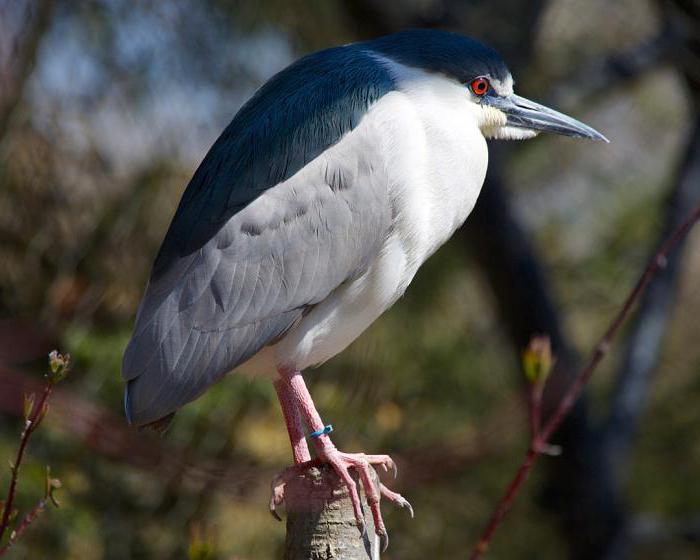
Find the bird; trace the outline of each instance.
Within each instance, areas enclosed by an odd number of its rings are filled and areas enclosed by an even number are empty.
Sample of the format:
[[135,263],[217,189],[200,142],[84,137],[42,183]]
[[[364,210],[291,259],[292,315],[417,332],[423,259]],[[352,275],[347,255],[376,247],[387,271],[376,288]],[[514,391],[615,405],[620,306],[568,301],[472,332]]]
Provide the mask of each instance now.
[[273,480],[271,511],[284,500],[284,482],[311,464],[328,463],[347,487],[360,532],[365,529],[358,491],[349,469],[354,469],[362,482],[378,536],[388,545],[388,536],[379,505],[381,496],[413,512],[407,500],[381,483],[378,491],[370,480],[370,468],[396,469],[390,456],[342,452],[331,442],[331,424],[325,424],[308,390],[302,372],[339,354],[403,295],[422,264],[467,220],[483,185],[488,163],[488,140],[525,140],[544,133],[607,141],[601,133],[572,118],[514,93],[514,79],[503,58],[495,50],[472,38],[443,30],[412,29],[370,40],[330,48],[302,57],[271,78],[242,106],[207,153],[186,188],[154,262],[122,362],[126,418],[131,425],[163,428],[177,411],[233,370],[267,373],[277,393],[291,444],[294,464]]

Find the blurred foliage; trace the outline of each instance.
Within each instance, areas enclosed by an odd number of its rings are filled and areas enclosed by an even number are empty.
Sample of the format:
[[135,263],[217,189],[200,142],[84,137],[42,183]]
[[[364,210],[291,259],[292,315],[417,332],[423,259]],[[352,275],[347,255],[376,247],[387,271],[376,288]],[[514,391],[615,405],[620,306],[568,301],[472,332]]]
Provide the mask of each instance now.
[[[0,317],[12,332],[19,319],[39,325],[46,337],[72,353],[75,371],[62,385],[74,395],[121,416],[120,360],[152,261],[184,186],[210,145],[246,98],[268,77],[305,51],[352,40],[358,35],[339,0],[130,2],[105,0],[78,3],[55,1],[50,23],[42,35],[35,63],[6,131],[0,130]],[[477,460],[401,490],[418,513],[413,522],[401,511],[383,508],[392,539],[385,559],[450,558],[464,556],[528,442],[525,411],[514,396],[522,381],[517,362],[491,305],[488,286],[454,241],[437,253],[421,270],[404,298],[343,354],[306,376],[323,417],[334,424],[336,445],[349,451],[402,453],[449,441],[487,441]],[[658,217],[687,127],[688,105],[673,71],[664,66],[639,82],[584,105],[561,107],[604,131],[614,142],[608,146],[582,144],[546,137],[520,146],[506,169],[515,205],[545,259],[562,316],[579,349],[590,348],[634,280],[659,229]],[[267,514],[268,479],[245,481],[233,489],[214,476],[186,485],[177,474],[164,476],[118,457],[99,454],[91,442],[50,427],[36,436],[22,476],[23,487],[41,487],[47,461],[63,483],[61,512],[39,520],[11,558],[279,558],[285,531]],[[700,348],[697,343],[697,318],[700,313],[700,235],[691,236],[676,313],[638,446],[630,466],[626,492],[634,510],[666,519],[696,516],[700,510],[700,486],[694,483],[700,468]],[[161,445],[199,462],[209,459],[274,471],[292,460],[275,393],[268,380],[233,375],[181,411]],[[542,95],[589,58],[630,46],[658,31],[657,13],[645,2],[590,2],[584,13],[574,0],[552,0],[539,27],[533,74],[517,78],[531,91]],[[538,470],[492,548],[492,559],[562,558],[564,549],[551,519],[538,508]],[[697,558],[698,548],[676,541],[639,548],[634,558]],[[0,360],[28,372],[49,347],[31,352],[0,338]],[[3,412],[0,428],[0,457],[11,456],[20,423]],[[594,379],[594,394],[609,393],[613,360]],[[19,507],[31,507],[27,494],[21,493]],[[1,5],[5,16],[17,8]]]

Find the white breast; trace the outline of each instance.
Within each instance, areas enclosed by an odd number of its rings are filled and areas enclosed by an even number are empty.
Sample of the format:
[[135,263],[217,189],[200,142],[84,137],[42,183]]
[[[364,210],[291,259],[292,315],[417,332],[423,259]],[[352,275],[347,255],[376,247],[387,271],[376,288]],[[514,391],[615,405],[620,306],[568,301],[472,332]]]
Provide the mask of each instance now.
[[417,268],[461,226],[473,208],[484,181],[488,162],[488,153],[485,139],[479,129],[473,103],[469,102],[466,87],[440,75],[430,74],[391,63],[390,68],[399,81],[400,90],[387,96],[387,103],[377,109],[391,113],[385,116],[385,148],[392,180],[392,192],[401,211],[398,216],[396,227],[411,261]]
[[389,187],[395,215],[393,231],[379,255],[362,276],[336,290],[324,301],[317,305],[277,344],[264,350],[254,361],[256,370],[270,367],[272,363],[302,369],[323,362],[343,350],[402,295],[422,263],[455,232],[472,210],[484,180],[488,158],[486,143],[471,112],[464,87],[442,76],[430,75],[386,61],[400,85],[399,90],[386,95],[371,108],[358,127],[333,148],[341,149],[355,134],[374,135],[390,179]]

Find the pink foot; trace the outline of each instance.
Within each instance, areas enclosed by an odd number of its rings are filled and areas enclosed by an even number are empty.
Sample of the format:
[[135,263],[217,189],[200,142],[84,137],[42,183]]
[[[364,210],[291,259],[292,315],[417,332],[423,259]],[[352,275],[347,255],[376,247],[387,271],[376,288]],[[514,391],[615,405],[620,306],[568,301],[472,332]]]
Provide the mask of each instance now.
[[387,455],[368,455],[360,453],[344,453],[333,447],[322,450],[320,458],[289,467],[276,476],[271,483],[270,511],[275,518],[280,519],[275,508],[284,501],[284,486],[291,479],[312,466],[317,466],[322,463],[328,463],[342,480],[348,489],[357,525],[362,535],[365,531],[364,520],[357,485],[349,472],[349,468],[354,468],[360,477],[373,517],[376,534],[380,537],[382,550],[386,550],[389,540],[387,531],[382,517],[379,503],[381,495],[398,506],[407,508],[413,518],[413,510],[409,502],[399,494],[388,489],[385,485],[380,484],[379,492],[372,480],[371,471],[371,466],[381,466],[386,473],[391,469],[396,477],[396,466],[393,460]]
[[[349,471],[350,467],[355,469],[364,488],[372,514],[376,533],[380,538],[383,551],[388,547],[388,535],[381,513],[379,504],[381,495],[398,506],[407,509],[413,518],[413,510],[408,501],[382,484],[378,491],[374,484],[371,474],[371,467],[375,465],[381,466],[385,472],[392,470],[396,478],[397,470],[394,461],[387,455],[368,455],[360,453],[343,453],[336,448],[328,435],[332,429],[331,425],[325,426],[311,398],[300,371],[296,370],[280,369],[280,380],[274,383],[279,396],[293,449],[296,464],[286,469],[274,478],[271,485],[270,511],[275,518],[280,519],[275,508],[284,501],[284,488],[286,483],[310,467],[325,463],[329,464],[348,488],[356,522],[361,534],[365,533],[364,520],[357,486]],[[309,435],[316,450],[318,458],[311,460],[303,429],[303,420],[313,432]]]

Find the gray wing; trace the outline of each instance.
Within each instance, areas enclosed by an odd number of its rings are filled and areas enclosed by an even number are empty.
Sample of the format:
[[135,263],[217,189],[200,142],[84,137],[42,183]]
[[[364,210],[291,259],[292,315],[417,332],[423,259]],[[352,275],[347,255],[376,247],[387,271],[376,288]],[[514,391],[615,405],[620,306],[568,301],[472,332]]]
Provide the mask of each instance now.
[[152,276],[139,310],[133,337],[125,353],[123,375],[127,382],[126,407],[130,422],[140,425],[158,420],[200,395],[210,385],[280,336],[298,320],[307,308],[321,301],[344,282],[356,277],[377,254],[390,228],[391,215],[386,176],[375,146],[361,145],[362,140],[354,134],[352,142],[343,141],[330,152],[315,159],[289,179],[267,190],[234,215],[198,250],[173,260],[165,270]]

